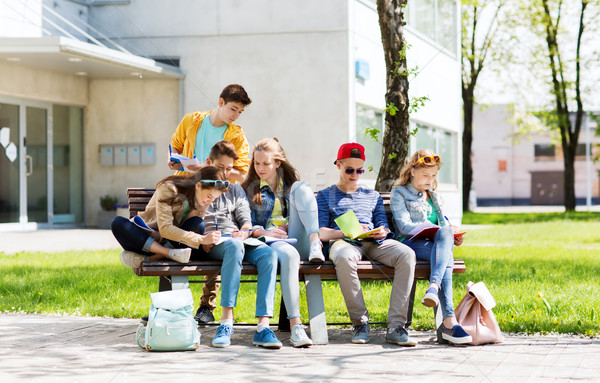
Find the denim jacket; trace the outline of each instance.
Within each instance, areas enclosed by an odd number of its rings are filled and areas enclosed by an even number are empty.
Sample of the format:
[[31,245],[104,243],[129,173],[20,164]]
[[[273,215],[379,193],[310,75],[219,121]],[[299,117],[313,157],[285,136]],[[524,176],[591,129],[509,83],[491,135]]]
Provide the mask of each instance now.
[[[428,213],[431,211],[431,206],[427,201],[424,193],[418,191],[410,184],[406,184],[392,189],[390,199],[390,203],[396,231],[396,236],[400,239],[409,237],[408,233],[420,224],[426,221]],[[429,190],[428,192],[438,217],[438,225],[445,226],[446,224],[441,208],[442,204],[441,198],[434,190]]]
[[[247,197],[250,204],[251,214],[251,218],[254,230],[259,229],[265,229],[273,211],[276,196],[268,185],[264,185],[260,190],[262,205],[261,207],[252,201],[253,196],[248,194]],[[286,194],[284,199],[282,208],[284,217],[288,217],[287,206],[289,202],[289,194]],[[284,184],[284,190],[287,190],[288,186]]]

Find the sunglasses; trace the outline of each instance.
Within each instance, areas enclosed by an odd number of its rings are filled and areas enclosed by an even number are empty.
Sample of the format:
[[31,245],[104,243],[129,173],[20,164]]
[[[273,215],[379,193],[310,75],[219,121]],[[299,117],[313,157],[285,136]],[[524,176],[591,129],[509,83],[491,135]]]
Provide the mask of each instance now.
[[210,183],[214,184],[216,189],[226,189],[230,187],[230,181],[224,180],[202,180],[199,182],[204,183]]
[[349,167],[345,167],[345,170],[344,170],[347,175],[351,175],[355,172],[359,175],[361,175],[365,173],[365,169],[361,168],[356,169]]
[[434,156],[425,156],[420,158],[416,163],[416,165],[423,163],[428,165],[432,165],[440,163],[441,159],[440,156],[436,155],[432,155]]

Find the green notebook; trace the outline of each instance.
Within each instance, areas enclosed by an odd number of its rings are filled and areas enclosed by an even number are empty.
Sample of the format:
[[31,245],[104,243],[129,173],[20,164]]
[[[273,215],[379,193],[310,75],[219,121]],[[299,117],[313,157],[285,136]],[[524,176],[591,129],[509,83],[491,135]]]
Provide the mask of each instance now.
[[353,210],[350,210],[345,213],[334,220],[340,228],[346,237],[353,239],[365,239],[371,234],[379,231],[380,227],[366,232],[364,232],[360,223]]

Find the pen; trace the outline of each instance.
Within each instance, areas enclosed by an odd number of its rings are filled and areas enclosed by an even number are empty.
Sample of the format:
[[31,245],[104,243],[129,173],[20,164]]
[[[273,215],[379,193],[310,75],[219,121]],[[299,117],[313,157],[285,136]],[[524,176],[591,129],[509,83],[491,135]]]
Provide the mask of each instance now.
[[218,216],[219,215],[215,214],[215,231],[219,231],[218,222]]
[[450,226],[451,224],[447,216],[444,216],[444,217],[448,223]]

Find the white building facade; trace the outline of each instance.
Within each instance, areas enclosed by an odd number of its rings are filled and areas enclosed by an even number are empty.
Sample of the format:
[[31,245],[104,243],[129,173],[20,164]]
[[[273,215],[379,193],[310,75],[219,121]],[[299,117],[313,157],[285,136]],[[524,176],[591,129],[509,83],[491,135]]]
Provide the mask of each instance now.
[[[367,148],[368,165],[374,169],[364,176],[365,183],[373,186],[381,155],[381,145],[365,137],[364,129],[383,126],[385,67],[375,2],[366,0],[309,0],[302,2],[257,0],[248,2],[222,0],[174,1],[159,0],[103,1],[82,0],[24,1],[0,0],[0,126],[9,127],[9,140],[18,149],[13,162],[0,147],[0,170],[3,181],[0,187],[0,228],[53,227],[63,223],[96,226],[100,196],[113,195],[125,204],[127,186],[150,187],[170,172],[166,165],[166,152],[170,137],[184,113],[214,109],[223,86],[232,83],[243,84],[253,101],[237,122],[243,127],[251,145],[264,137],[278,137],[293,164],[316,191],[337,181],[337,170],[333,164],[339,145],[350,140],[363,143]],[[462,101],[460,96],[459,17],[457,1],[435,0],[426,3],[410,0],[407,14],[406,38],[411,47],[408,52],[409,66],[419,68],[417,76],[410,79],[412,96],[426,96],[431,100],[410,117],[412,126],[419,129],[410,144],[411,151],[425,147],[432,148],[444,158],[439,190],[444,194],[449,218],[460,219]],[[55,13],[71,23],[58,23]]]
[[[473,183],[472,187],[476,194],[477,206],[544,205],[564,205],[564,165],[560,141],[546,133],[538,133],[516,134],[510,105],[494,105],[481,110],[475,109],[473,123],[473,141],[478,143],[473,148]],[[577,205],[597,205],[600,201],[600,163],[593,160],[600,155],[600,137],[594,135],[598,125],[587,115],[583,123],[575,159],[575,193]]]

